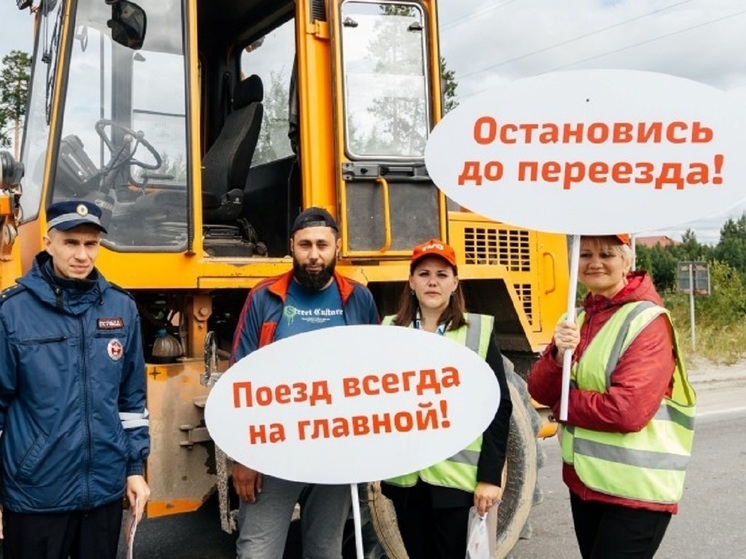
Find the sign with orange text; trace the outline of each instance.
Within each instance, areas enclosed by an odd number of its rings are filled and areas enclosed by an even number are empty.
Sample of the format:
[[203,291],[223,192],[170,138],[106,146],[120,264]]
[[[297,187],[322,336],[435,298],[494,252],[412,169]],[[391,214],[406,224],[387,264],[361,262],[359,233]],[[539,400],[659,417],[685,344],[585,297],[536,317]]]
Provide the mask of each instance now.
[[499,386],[491,368],[474,351],[447,338],[430,333],[404,327],[363,325],[328,328],[279,340],[252,353],[229,368],[214,385],[206,402],[205,417],[210,436],[227,455],[252,469],[284,479],[311,483],[342,484],[371,481],[413,472],[455,455],[482,434],[494,417],[500,398]]
[[583,70],[551,73],[507,83],[464,101],[434,128],[426,148],[426,167],[435,184],[457,203],[488,218],[523,227],[566,234],[610,234],[657,229],[716,214],[746,198],[746,158],[743,154],[746,105],[723,91],[695,81],[659,73],[627,70]]

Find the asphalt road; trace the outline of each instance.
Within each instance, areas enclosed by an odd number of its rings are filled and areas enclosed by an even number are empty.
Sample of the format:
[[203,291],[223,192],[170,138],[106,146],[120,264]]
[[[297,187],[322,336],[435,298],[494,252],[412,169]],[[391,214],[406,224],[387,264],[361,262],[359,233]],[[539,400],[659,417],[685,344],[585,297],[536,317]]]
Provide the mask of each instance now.
[[[746,516],[746,482],[743,477],[746,463],[746,371],[720,370],[693,376],[699,399],[694,451],[679,514],[674,517],[656,559],[744,558],[746,547],[746,532],[743,528],[743,520]],[[234,557],[233,537],[220,532],[215,505],[211,504],[196,513],[143,521],[137,533],[134,557],[148,559],[225,559]],[[533,534],[530,539],[520,541],[513,550],[512,559],[579,559],[570,516],[568,494],[560,478],[560,459],[556,439],[550,439],[543,443],[547,452],[547,465],[540,471],[540,482],[545,494],[544,502],[534,508],[531,518]]]
[[[746,370],[741,378],[711,379],[697,384],[698,410],[693,455],[687,474],[684,496],[679,507],[679,513],[674,517],[655,559],[671,559],[736,558],[746,556],[746,532],[743,528],[743,520],[746,516],[746,483],[743,478],[746,467]],[[540,480],[545,496],[544,501],[533,509],[530,521],[533,528],[532,538],[519,542],[513,550],[512,559],[579,559],[572,525],[568,493],[561,479],[559,450],[555,440],[546,441],[547,464],[540,473]]]

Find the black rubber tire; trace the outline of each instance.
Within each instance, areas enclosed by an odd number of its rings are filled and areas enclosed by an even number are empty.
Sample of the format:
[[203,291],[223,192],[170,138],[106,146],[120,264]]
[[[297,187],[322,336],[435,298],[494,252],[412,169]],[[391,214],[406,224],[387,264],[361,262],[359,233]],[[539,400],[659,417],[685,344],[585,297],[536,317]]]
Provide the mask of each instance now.
[[504,363],[513,405],[508,443],[507,462],[507,482],[499,509],[496,552],[495,557],[500,558],[506,557],[520,538],[526,538],[530,536],[531,529],[528,520],[536,495],[538,468],[538,442],[536,437],[539,425],[539,418],[530,401],[524,380],[515,373],[509,360],[505,359]]
[[404,547],[398,528],[394,507],[390,500],[381,493],[379,482],[372,482],[368,488],[370,515],[372,525],[388,559],[408,559],[408,555]]
[[[507,481],[502,501],[498,510],[498,528],[496,536],[496,558],[505,558],[520,538],[527,536],[528,518],[536,496],[538,465],[537,448],[540,452],[536,436],[540,425],[540,418],[531,404],[525,381],[514,372],[512,363],[504,357],[504,363],[513,405],[507,451]],[[380,541],[389,559],[409,559],[398,531],[394,509],[390,501],[381,494],[378,484],[374,482],[369,489],[371,520]]]
[[[541,430],[543,425],[543,421],[539,413],[533,406],[532,400],[528,392],[527,383],[525,379],[514,370],[511,361],[504,357],[504,366],[508,382],[516,389],[520,396],[524,406],[528,411],[534,433],[536,437],[537,465],[537,470],[544,467],[546,459],[546,455],[540,443],[538,435]],[[533,504],[539,504],[543,499],[543,494],[537,482],[535,490]]]

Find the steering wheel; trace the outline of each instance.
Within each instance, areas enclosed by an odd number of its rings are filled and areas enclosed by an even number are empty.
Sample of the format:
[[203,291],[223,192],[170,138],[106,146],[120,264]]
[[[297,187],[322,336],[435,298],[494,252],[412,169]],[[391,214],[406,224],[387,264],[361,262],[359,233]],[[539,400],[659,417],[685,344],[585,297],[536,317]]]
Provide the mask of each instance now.
[[[141,144],[153,157],[155,163],[146,163],[132,157],[128,157],[126,161],[129,165],[134,165],[144,169],[155,170],[161,167],[162,162],[162,158],[156,149],[145,139],[142,131],[137,132],[118,123],[109,119],[101,119],[95,123],[95,129],[97,133],[106,145],[112,155],[121,149],[115,145],[110,136],[106,134],[106,127],[111,127],[113,136],[114,129],[121,132],[126,142],[135,141],[135,146],[129,153],[133,155]],[[128,135],[132,140],[128,140]]]

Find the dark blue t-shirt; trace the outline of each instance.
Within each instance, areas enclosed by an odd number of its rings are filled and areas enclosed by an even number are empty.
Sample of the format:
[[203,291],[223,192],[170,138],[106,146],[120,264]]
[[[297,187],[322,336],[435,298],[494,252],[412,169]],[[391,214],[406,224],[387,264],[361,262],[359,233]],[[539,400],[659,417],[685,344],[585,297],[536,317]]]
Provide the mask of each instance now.
[[282,315],[275,333],[275,340],[281,339],[306,332],[345,324],[340,293],[335,281],[322,291],[309,291],[295,281],[291,281],[289,287]]

